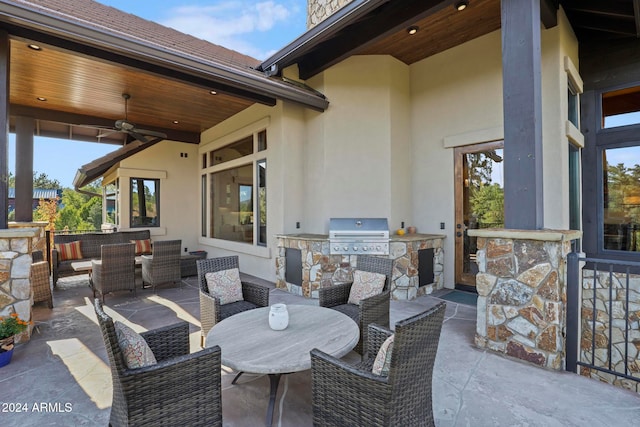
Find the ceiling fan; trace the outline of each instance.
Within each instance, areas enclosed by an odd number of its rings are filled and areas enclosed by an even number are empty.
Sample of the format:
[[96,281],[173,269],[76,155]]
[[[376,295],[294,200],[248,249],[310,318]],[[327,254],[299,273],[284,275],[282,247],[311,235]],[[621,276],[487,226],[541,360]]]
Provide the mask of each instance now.
[[128,101],[131,97],[131,95],[127,93],[123,93],[122,96],[125,101],[125,118],[116,121],[113,130],[107,131],[98,135],[98,139],[102,138],[114,132],[122,132],[127,134],[134,139],[144,143],[150,142],[157,139],[165,139],[168,137],[165,133],[156,131],[138,128],[134,123],[128,121]]

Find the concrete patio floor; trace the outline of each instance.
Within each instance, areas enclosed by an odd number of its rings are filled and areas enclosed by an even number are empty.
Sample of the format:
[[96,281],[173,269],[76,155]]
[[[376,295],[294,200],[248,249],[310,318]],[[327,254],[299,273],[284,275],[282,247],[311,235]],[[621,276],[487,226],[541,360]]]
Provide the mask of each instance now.
[[[476,313],[475,307],[448,302],[433,378],[433,407],[437,426],[640,426],[640,395],[570,373],[547,371],[476,348],[473,343]],[[61,279],[54,293],[54,309],[50,310],[43,304],[34,305],[35,328],[31,341],[16,347],[11,364],[0,369],[0,426],[108,426],[111,397],[111,380],[107,356],[91,305],[92,294],[87,285],[87,275]],[[107,296],[106,307],[115,318],[125,319],[140,330],[153,329],[183,319],[191,323],[192,352],[199,349],[199,302],[195,278],[188,278],[178,287],[160,287],[155,290],[138,290],[136,298],[126,291]],[[268,377],[245,374],[236,385],[230,385],[234,373],[223,369],[223,417],[225,426],[263,426],[269,391]],[[274,426],[300,427],[312,425],[311,412],[310,372],[285,375],[281,381],[274,416]],[[391,322],[416,314],[440,302],[442,291],[411,301],[392,301],[391,306]],[[317,300],[309,300],[286,293],[272,287],[270,302],[317,304]],[[354,352],[346,358],[358,357]]]

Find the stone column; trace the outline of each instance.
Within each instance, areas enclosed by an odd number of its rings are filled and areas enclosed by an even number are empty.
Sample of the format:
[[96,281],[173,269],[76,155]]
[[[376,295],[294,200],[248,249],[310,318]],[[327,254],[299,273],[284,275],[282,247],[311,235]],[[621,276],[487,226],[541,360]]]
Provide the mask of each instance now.
[[478,298],[477,306],[476,345],[526,361],[538,366],[559,370],[564,368],[566,342],[564,338],[566,323],[566,258],[571,250],[571,241],[581,237],[580,231],[485,229],[481,230],[469,230],[469,234],[478,238],[477,262],[479,269],[476,279]]
[[[0,316],[6,316],[15,311],[21,319],[30,321],[32,317],[32,302],[33,298],[30,281],[30,269],[32,261],[31,255],[34,239],[38,238],[41,231],[39,228],[18,228],[14,229],[0,229]],[[17,342],[23,342],[30,339],[31,327],[25,332],[17,337]]]

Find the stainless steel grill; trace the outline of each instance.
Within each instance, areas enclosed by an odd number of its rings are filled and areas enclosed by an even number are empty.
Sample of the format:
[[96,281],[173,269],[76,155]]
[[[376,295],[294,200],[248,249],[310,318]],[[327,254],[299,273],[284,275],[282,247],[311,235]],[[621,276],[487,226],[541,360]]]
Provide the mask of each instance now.
[[329,228],[330,254],[334,255],[341,254],[356,254],[385,255],[389,255],[389,235],[388,222],[386,218],[331,218]]

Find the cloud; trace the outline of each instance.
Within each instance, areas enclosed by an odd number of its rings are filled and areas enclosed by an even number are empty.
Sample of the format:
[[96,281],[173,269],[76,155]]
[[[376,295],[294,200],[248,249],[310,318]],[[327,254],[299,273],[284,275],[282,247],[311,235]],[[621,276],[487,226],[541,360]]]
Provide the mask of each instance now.
[[[212,5],[200,6],[181,6],[168,11],[168,18],[161,20],[161,24],[177,30],[262,60],[282,46],[271,46],[267,44],[269,38],[268,33],[276,28],[280,23],[284,25],[297,10],[297,6],[289,7],[272,0],[259,2],[236,0],[223,0]],[[258,42],[249,41],[257,34],[263,40]]]

